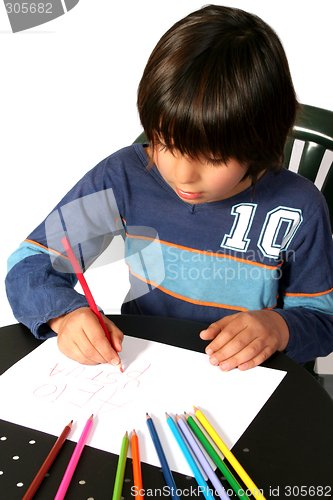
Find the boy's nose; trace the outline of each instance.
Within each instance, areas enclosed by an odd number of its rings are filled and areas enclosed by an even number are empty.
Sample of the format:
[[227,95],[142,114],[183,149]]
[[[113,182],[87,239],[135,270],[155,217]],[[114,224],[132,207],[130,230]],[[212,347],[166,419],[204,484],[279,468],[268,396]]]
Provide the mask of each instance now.
[[178,159],[176,166],[175,173],[177,181],[181,184],[185,184],[194,182],[194,181],[198,180],[199,176],[198,170],[196,165],[195,165],[193,160],[187,159],[183,157]]

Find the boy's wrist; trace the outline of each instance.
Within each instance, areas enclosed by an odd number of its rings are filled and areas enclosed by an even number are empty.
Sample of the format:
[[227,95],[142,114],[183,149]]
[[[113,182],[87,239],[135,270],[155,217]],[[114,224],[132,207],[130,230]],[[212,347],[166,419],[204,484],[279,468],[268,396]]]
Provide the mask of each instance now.
[[269,311],[276,314],[275,315],[274,319],[275,325],[279,332],[280,336],[280,345],[279,345],[277,350],[281,352],[285,350],[287,347],[289,340],[290,335],[289,332],[289,328],[286,321],[285,320],[278,312],[278,311],[273,310]]
[[47,323],[50,328],[56,333],[60,332],[59,331],[60,325],[65,315],[63,315],[55,318],[51,318]]

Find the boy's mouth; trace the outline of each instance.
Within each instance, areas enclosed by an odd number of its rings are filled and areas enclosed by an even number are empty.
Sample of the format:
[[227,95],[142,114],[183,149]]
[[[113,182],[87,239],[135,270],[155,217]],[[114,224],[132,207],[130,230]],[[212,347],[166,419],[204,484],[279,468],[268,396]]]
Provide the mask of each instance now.
[[176,187],[177,194],[182,198],[184,199],[191,200],[198,198],[202,195],[202,192],[186,192]]

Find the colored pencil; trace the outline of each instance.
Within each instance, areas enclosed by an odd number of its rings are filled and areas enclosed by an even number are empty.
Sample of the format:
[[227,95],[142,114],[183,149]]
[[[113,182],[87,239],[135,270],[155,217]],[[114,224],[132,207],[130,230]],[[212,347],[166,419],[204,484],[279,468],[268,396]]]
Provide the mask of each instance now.
[[[80,266],[77,260],[70,244],[67,237],[65,237],[61,240],[68,257],[72,265],[74,271],[80,283],[83,290],[85,296],[91,309],[97,317],[99,322],[102,327],[106,337],[111,345],[111,338],[101,314],[98,308],[84,276]],[[118,365],[121,372],[123,371],[121,360]]]
[[133,433],[131,438],[132,460],[133,472],[133,476],[135,491],[135,498],[144,498],[143,492],[143,488],[141,468],[139,448],[139,443],[138,436],[133,428]]
[[55,443],[45,460],[34,479],[30,485],[24,496],[22,500],[31,500],[35,494],[38,488],[62,447],[67,438],[68,435],[71,430],[73,421],[71,421],[64,429],[61,434],[58,438]]
[[223,500],[231,500],[225,491],[225,490],[214,471],[210,465],[196,441],[191,432],[189,428],[183,420],[177,414],[177,422],[186,440],[194,455],[197,459],[208,478],[211,482],[214,488],[217,495]]
[[200,470],[195,462],[187,445],[179,430],[176,425],[174,421],[170,415],[166,413],[166,420],[180,448],[194,475],[196,481],[198,485],[198,490],[203,494],[206,499],[212,499],[214,498]]
[[127,432],[126,432],[122,440],[121,449],[118,461],[115,481],[113,493],[112,500],[120,500],[122,491],[126,464],[127,454],[129,444],[129,440]]
[[185,415],[187,422],[193,431],[196,436],[212,459],[224,476],[234,491],[241,500],[249,499],[244,490],[233,475],[227,466],[223,461],[200,428],[195,421],[190,415],[185,412]]
[[211,437],[235,471],[256,499],[265,500],[265,498],[261,492],[241,465],[233,454],[228,448],[200,410],[195,407],[193,407],[197,418]]
[[152,419],[147,412],[146,416],[146,420],[149,431],[154,445],[157,453],[162,470],[166,483],[169,488],[169,491],[171,498],[178,499],[180,498],[177,493],[177,488],[169,466],[161,443],[154,424]]
[[93,424],[93,415],[91,415],[87,421],[77,444],[75,448],[66,470],[65,473],[54,500],[62,500],[65,496],[71,480],[79,460],[88,437]]

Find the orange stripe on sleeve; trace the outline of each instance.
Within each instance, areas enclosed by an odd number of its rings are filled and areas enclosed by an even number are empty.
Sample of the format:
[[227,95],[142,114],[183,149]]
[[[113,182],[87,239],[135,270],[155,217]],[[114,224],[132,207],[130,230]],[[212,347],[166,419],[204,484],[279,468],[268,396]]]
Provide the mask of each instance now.
[[67,260],[69,260],[68,257],[55,250],[51,249],[32,240],[26,239],[25,238],[24,242],[28,242],[45,249],[48,251],[60,256],[66,259]]
[[304,293],[285,293],[285,296],[296,297],[313,297],[320,296],[328,294],[333,291],[333,288],[329,289],[329,290],[322,292],[310,294]]

